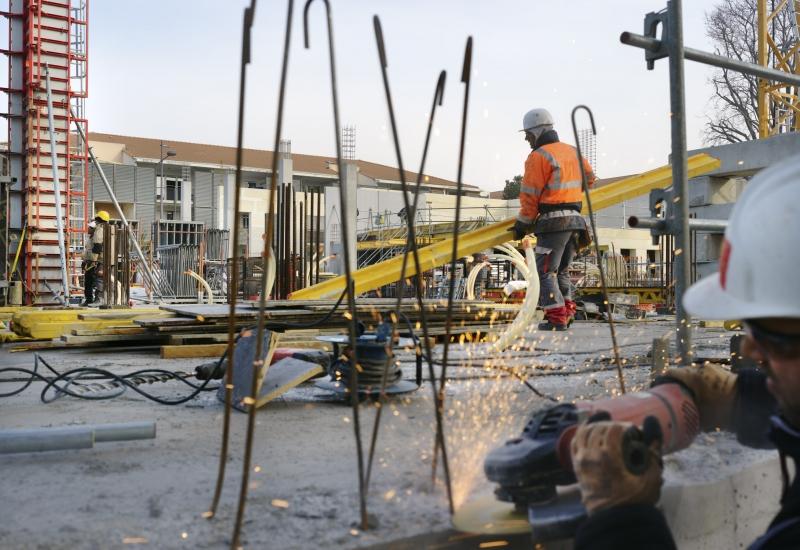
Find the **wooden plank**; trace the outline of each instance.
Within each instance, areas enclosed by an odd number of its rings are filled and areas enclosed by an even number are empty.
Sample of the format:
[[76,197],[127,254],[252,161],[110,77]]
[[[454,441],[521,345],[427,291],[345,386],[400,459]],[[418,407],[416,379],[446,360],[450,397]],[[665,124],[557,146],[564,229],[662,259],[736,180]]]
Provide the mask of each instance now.
[[285,393],[289,390],[314,377],[324,373],[324,369],[320,365],[288,357],[278,361],[269,367],[262,383],[256,403],[256,408],[261,407],[270,401]]
[[227,343],[217,343],[214,344],[178,345],[165,345],[161,346],[160,355],[162,359],[185,358],[214,357],[219,357],[227,351]]
[[116,335],[147,334],[144,328],[137,327],[108,327],[110,328],[94,329],[72,329],[70,334],[77,336],[93,336]]
[[[230,307],[226,304],[209,304],[205,305],[199,304],[194,304],[190,305],[171,305],[161,306],[162,310],[178,314],[187,317],[194,317],[200,320],[216,318],[227,318],[230,313]],[[257,317],[258,311],[250,308],[237,308],[235,313],[237,317]]]
[[197,325],[201,323],[192,317],[169,317],[157,318],[150,317],[146,318],[133,319],[133,323],[137,325],[145,327],[173,326],[188,325]]
[[227,342],[228,338],[227,332],[223,333],[200,333],[178,334],[173,334],[169,335],[169,345],[184,345],[207,344]]
[[138,335],[134,334],[132,335],[111,335],[89,336],[82,336],[68,335],[62,336],[60,340],[66,344],[75,345],[101,345],[105,343],[126,342],[155,343],[159,343],[167,339],[158,335],[148,334],[144,334]]
[[167,318],[170,314],[165,312],[161,312],[157,309],[149,309],[136,309],[114,310],[85,311],[78,314],[78,319],[83,320],[97,320],[130,319],[134,317],[145,316],[157,316],[162,315]]

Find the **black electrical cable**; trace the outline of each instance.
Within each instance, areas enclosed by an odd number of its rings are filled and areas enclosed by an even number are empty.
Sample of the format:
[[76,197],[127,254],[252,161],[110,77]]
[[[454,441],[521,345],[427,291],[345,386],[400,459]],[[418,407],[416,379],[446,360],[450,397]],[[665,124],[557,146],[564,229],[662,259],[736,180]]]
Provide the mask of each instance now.
[[[218,386],[208,387],[209,379],[198,385],[189,380],[193,374],[170,371],[162,369],[145,369],[122,375],[118,375],[107,370],[91,367],[81,367],[62,373],[53,368],[44,358],[37,354],[33,370],[19,367],[0,368],[0,375],[9,372],[24,373],[30,377],[22,387],[10,392],[0,393],[0,397],[9,397],[23,392],[36,380],[46,382],[40,396],[42,402],[49,403],[66,395],[87,400],[105,400],[119,397],[129,388],[150,400],[163,405],[177,405],[190,401],[202,392],[218,390]],[[164,399],[151,394],[139,388],[144,383],[164,382],[175,379],[194,389],[191,393],[179,399],[174,400]],[[51,377],[40,373],[38,369],[39,361],[56,376]],[[54,392],[52,396],[47,396],[50,391]],[[102,392],[102,395],[91,395]],[[87,384],[88,379],[93,382]]]
[[326,322],[331,318],[343,301],[347,293],[347,289],[345,289],[338,299],[325,316],[318,320],[307,323],[282,323],[280,327],[288,329],[298,329],[313,328]]

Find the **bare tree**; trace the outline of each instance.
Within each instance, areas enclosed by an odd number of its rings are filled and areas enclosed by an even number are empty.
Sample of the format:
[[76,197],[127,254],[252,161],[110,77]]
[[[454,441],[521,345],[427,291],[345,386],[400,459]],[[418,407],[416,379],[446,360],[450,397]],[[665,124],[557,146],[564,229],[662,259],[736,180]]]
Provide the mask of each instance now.
[[[758,78],[726,69],[716,69],[710,81],[714,88],[714,93],[710,101],[713,111],[707,118],[704,136],[706,143],[717,144],[752,140],[759,138],[759,125],[757,108],[758,96]],[[750,63],[758,63],[757,32],[757,0],[722,0],[711,13],[706,14],[706,33],[713,40],[715,53]],[[797,30],[790,9],[783,9],[772,21],[768,31],[780,51],[787,52],[798,42]],[[772,105],[769,114],[771,126],[778,114],[777,108]],[[772,10],[779,4],[778,0],[768,0]],[[795,57],[791,56],[789,67],[794,70]],[[770,54],[770,63],[774,63],[774,55]],[[790,116],[789,125],[793,122]]]

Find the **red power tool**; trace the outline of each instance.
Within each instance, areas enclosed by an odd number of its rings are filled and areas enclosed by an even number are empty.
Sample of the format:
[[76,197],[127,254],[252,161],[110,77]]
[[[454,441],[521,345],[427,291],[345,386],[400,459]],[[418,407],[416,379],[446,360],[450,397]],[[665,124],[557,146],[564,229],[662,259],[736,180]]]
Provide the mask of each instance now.
[[[513,503],[516,517],[524,513],[533,535],[534,543],[571,537],[586,514],[577,490],[567,491],[559,489],[576,483],[571,461],[570,445],[578,424],[599,413],[605,413],[613,420],[630,422],[641,428],[648,417],[654,417],[660,426],[663,437],[663,453],[667,454],[688,447],[699,432],[699,414],[690,392],[682,385],[669,378],[646,391],[592,401],[580,401],[573,404],[560,404],[534,413],[519,437],[511,440],[488,454],[484,463],[484,471],[489,480],[498,484],[494,494],[499,501]],[[520,532],[520,522],[508,514],[498,514],[496,506],[492,507],[483,502],[465,506],[454,518],[455,527],[466,531],[490,533],[509,532]]]

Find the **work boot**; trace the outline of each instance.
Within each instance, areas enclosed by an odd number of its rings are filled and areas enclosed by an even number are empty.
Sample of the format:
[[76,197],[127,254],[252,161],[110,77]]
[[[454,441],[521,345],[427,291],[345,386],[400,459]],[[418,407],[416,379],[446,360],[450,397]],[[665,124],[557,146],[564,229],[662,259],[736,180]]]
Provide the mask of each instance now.
[[565,307],[567,311],[568,317],[567,326],[571,326],[571,325],[575,319],[575,315],[577,310],[577,304],[573,300],[565,299]]
[[545,309],[544,313],[546,321],[540,324],[538,328],[545,331],[563,331],[567,330],[570,320],[567,308],[566,306],[561,306]]
[[550,321],[546,321],[538,324],[538,330],[543,331],[564,331],[568,330],[568,324],[555,324]]
[[92,307],[92,308],[96,307],[99,308],[105,305],[102,299],[97,299],[91,303],[88,304],[87,307]]

